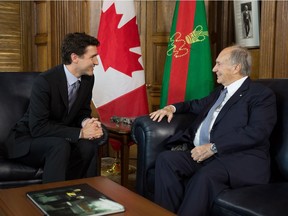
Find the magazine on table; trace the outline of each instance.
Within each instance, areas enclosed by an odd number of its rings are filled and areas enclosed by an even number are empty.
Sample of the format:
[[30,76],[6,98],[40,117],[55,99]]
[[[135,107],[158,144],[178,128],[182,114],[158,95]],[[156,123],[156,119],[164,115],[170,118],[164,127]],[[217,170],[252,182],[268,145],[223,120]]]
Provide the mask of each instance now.
[[94,188],[86,184],[79,184],[42,190],[28,192],[27,195],[29,199],[31,199],[34,204],[40,208],[44,215],[51,216],[84,216],[88,215],[95,216],[112,214],[126,211],[125,210],[125,207],[111,199]]

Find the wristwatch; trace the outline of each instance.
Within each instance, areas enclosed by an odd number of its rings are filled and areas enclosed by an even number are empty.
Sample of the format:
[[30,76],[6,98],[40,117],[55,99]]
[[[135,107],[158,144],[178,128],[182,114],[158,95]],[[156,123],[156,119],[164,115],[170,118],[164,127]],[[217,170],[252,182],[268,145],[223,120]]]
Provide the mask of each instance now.
[[212,144],[210,148],[210,149],[215,155],[217,153],[217,149],[215,143],[210,143]]

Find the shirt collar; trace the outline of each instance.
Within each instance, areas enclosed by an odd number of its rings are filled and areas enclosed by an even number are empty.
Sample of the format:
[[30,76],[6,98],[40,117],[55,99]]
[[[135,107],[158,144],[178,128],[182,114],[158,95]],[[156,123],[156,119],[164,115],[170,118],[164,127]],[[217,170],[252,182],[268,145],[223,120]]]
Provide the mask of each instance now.
[[232,83],[225,88],[227,88],[227,92],[229,95],[233,95],[240,87],[243,83],[248,77],[249,76],[246,76]]
[[78,78],[73,75],[68,69],[66,66],[67,65],[64,65],[64,69],[67,81],[67,85],[70,86],[75,83],[75,82],[79,80],[80,82],[81,80],[81,78]]

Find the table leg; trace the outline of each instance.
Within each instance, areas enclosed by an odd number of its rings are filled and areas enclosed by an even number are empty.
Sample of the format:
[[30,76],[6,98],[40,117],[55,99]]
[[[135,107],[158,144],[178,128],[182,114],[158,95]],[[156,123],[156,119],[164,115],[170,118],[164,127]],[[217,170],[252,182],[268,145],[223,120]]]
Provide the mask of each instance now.
[[124,185],[122,186],[127,187],[128,183],[129,167],[129,139],[128,135],[123,135],[123,139],[121,147],[121,185]]

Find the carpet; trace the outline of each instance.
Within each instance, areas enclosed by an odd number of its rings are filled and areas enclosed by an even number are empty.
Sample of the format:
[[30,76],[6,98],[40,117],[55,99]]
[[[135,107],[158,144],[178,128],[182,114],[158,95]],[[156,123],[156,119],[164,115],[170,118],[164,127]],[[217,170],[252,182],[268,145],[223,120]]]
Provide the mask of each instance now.
[[[121,178],[121,171],[120,162],[119,158],[117,161],[115,158],[109,157],[103,157],[101,160],[101,176],[105,176],[112,180],[113,181],[120,184]],[[136,176],[136,167],[132,165],[129,164],[128,187],[130,190],[135,190]]]

